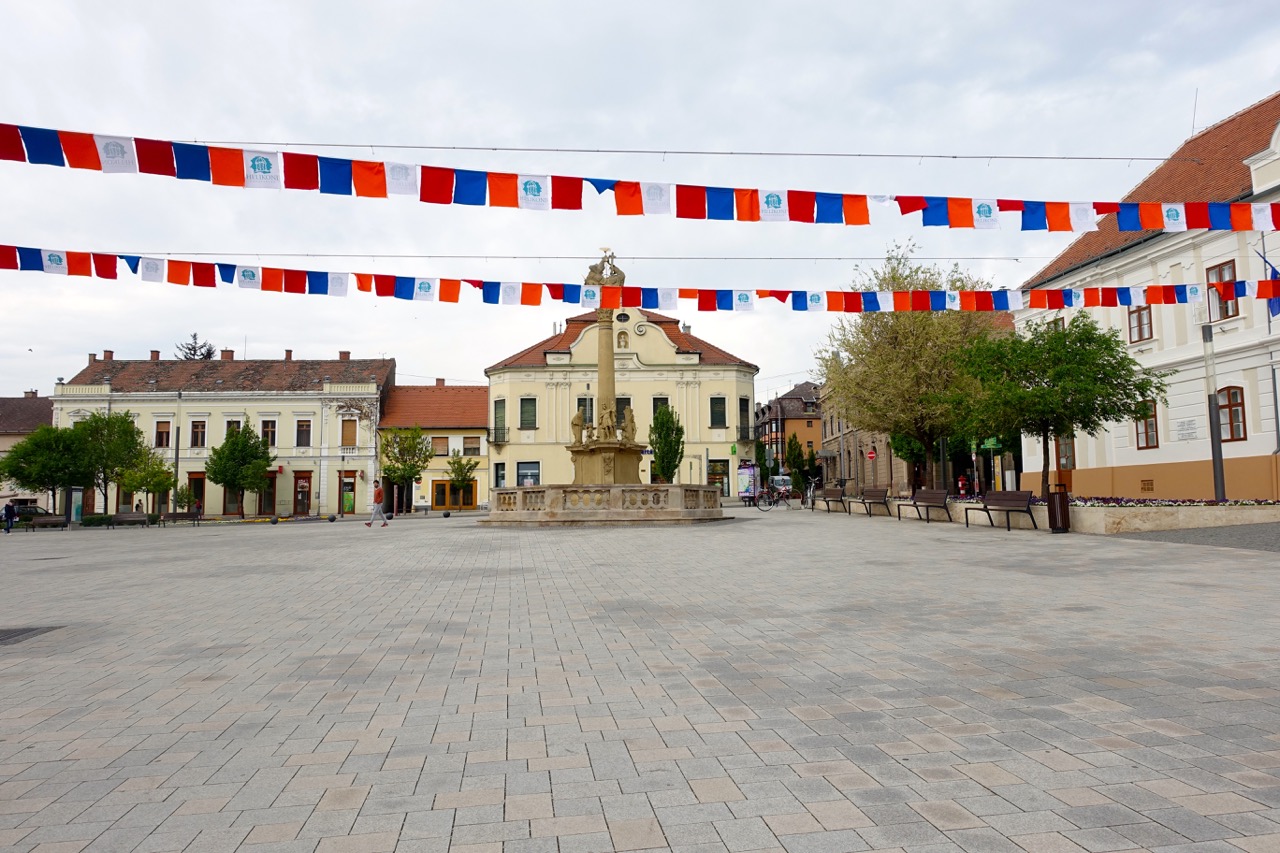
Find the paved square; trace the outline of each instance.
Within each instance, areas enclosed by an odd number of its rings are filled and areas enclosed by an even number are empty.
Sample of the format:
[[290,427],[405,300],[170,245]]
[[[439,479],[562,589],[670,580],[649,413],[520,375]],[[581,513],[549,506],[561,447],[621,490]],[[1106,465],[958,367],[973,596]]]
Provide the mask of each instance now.
[[718,526],[665,528],[485,530],[469,518],[400,520],[381,531],[354,522],[20,533],[0,539],[0,628],[66,626],[0,649],[0,849],[15,851],[468,851],[852,851],[874,849],[997,851],[1280,850],[1280,571],[1274,553],[805,512],[745,510]]

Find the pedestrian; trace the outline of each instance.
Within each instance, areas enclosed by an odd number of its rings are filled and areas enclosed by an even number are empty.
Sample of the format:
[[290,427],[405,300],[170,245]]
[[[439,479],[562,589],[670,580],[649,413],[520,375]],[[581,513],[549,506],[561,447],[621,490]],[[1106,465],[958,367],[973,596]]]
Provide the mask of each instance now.
[[373,522],[381,518],[382,522],[381,527],[389,526],[383,509],[384,493],[379,481],[375,479],[374,483],[373,502],[373,509],[370,521],[365,523],[365,527],[371,527]]
[[194,510],[196,518],[201,518],[203,509],[201,500],[197,499],[194,504]]
[[139,500],[134,507],[134,511],[141,513],[143,510],[143,503]]
[[11,529],[17,517],[17,509],[14,501],[10,499],[3,509],[4,534],[7,535],[11,533]]

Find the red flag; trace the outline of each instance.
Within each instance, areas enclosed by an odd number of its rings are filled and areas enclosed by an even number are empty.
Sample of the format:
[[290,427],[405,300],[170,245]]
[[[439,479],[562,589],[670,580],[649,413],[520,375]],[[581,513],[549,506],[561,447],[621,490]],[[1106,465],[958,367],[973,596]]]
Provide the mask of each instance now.
[[1047,307],[1050,309],[1061,309],[1065,307],[1065,302],[1063,292],[1057,289],[1051,289],[1046,292],[1048,303]]
[[551,180],[552,194],[551,203],[552,209],[577,210],[582,210],[583,179],[579,177],[570,177],[552,176]]
[[[930,292],[923,290],[910,291],[911,311],[931,311]],[[971,204],[967,205],[971,212]]]
[[863,309],[861,292],[853,291],[844,292],[843,307],[844,312],[861,312]]
[[1101,291],[1101,307],[1118,307],[1118,293],[1115,287],[1106,287],[1098,289]]
[[997,199],[997,209],[1002,212],[1011,211],[1023,211],[1025,203],[1021,200],[1007,199]]
[[454,170],[450,168],[423,166],[421,170],[420,195],[420,201],[439,204],[451,204],[453,199]]
[[699,311],[717,311],[717,294],[715,290],[697,290],[697,306]]
[[[98,254],[94,253],[92,259],[95,277],[106,279],[117,279],[117,268],[118,256],[111,254]],[[1,262],[0,266],[4,266]]]
[[300,270],[284,270],[283,277],[283,291],[287,293],[296,294],[306,294],[307,276],[306,271]]
[[285,152],[283,156],[284,180],[284,187],[288,189],[303,190],[319,190],[319,168],[317,155]]
[[894,197],[899,207],[902,215],[906,215],[910,213],[923,210],[928,206],[923,196],[908,196],[900,195]]
[[395,283],[396,277],[393,275],[386,275],[376,274],[373,276],[374,282],[374,290],[377,296],[382,297],[393,297],[395,292]]
[[676,218],[697,219],[707,219],[707,205],[706,188],[701,186],[676,185]]
[[544,285],[546,286],[548,296],[553,300],[558,301],[563,301],[563,291],[564,285],[561,283],[548,283]]
[[192,266],[193,280],[193,285],[200,287],[216,287],[216,272],[214,263],[193,262]]
[[1211,224],[1208,209],[1208,204],[1205,202],[1186,202],[1184,206],[1186,225],[1188,229],[1209,229]]
[[10,124],[0,124],[0,160],[8,160],[20,162],[26,162],[26,155],[20,132],[17,126]]
[[171,177],[176,177],[176,167],[172,143],[168,141],[136,138],[135,143],[139,172]]
[[642,289],[638,287],[624,287],[621,288],[621,306],[624,308],[639,308],[642,304]]
[[981,311],[988,312],[994,310],[994,305],[993,294],[989,291],[977,291],[975,294],[976,310]]
[[790,221],[810,223],[815,222],[816,212],[816,192],[788,190],[788,214]]

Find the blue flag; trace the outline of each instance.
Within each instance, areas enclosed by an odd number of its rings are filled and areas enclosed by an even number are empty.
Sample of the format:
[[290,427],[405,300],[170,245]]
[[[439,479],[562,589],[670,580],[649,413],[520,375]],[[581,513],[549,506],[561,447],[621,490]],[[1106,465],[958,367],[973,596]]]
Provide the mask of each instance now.
[[[1268,309],[1270,316],[1274,317],[1280,315],[1280,297],[1268,298]],[[1269,278],[1272,280],[1280,280],[1280,270],[1258,251],[1259,256],[1270,270],[1270,274]]]

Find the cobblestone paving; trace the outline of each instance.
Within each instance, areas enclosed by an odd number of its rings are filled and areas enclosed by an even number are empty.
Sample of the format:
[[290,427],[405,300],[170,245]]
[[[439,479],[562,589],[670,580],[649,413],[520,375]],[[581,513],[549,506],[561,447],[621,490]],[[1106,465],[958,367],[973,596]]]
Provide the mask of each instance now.
[[1219,527],[1176,530],[1123,534],[1125,538],[1149,541],[1155,541],[1269,551],[1280,551],[1280,522]]
[[371,531],[356,523],[19,533],[0,540],[0,627],[67,626],[0,649],[0,848],[9,851],[429,851],[433,853],[577,853],[644,850],[821,853],[883,849],[943,851],[1280,851],[1279,567],[1270,553],[805,512],[745,510],[721,525],[658,529],[490,530],[465,519],[409,520]]

